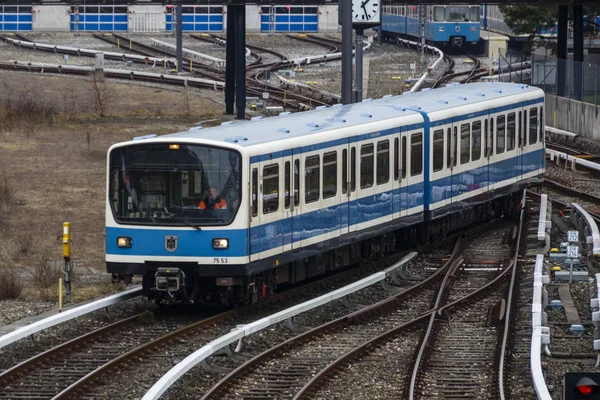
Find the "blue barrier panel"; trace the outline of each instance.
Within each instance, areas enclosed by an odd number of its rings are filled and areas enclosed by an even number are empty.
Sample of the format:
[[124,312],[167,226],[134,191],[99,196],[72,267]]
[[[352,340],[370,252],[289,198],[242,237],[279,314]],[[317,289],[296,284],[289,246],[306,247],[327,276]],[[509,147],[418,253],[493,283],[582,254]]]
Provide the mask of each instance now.
[[[208,6],[183,6],[182,13],[182,31],[201,32],[222,32],[224,27],[223,24],[223,11],[222,7]],[[166,31],[173,31],[175,28],[175,24],[173,21],[173,15],[170,13],[166,13]]]
[[268,32],[273,31],[280,32],[318,32],[318,7],[314,6],[263,6],[261,9],[261,32]]

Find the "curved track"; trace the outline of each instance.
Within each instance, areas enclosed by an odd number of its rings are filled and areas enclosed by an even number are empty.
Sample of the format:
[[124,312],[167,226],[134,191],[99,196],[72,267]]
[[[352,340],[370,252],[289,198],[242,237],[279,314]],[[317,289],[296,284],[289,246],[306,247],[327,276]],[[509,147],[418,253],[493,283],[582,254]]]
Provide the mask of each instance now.
[[[420,284],[392,298],[319,327],[264,352],[233,371],[208,392],[201,399],[267,398],[328,398],[332,393],[349,398],[363,390],[368,391],[368,385],[385,375],[391,390],[385,392],[379,384],[377,398],[406,398],[401,395],[407,390],[408,367],[414,359],[420,338],[428,320],[440,313],[445,316],[451,313],[472,315],[478,311],[463,311],[469,307],[479,307],[485,311],[505,294],[506,280],[502,278],[510,275],[514,268],[510,268],[514,247],[508,246],[506,238],[513,232],[512,226],[504,225],[481,238],[482,229],[471,233],[473,239],[459,260],[457,246],[450,257],[443,257],[447,262],[426,268],[431,275]],[[465,360],[471,351],[463,337],[458,347],[466,351]],[[460,325],[467,330],[470,322],[474,330],[481,318]],[[491,346],[492,354],[497,352],[499,337],[491,335],[496,346]],[[443,294],[438,305],[434,301],[440,287]],[[387,346],[396,352],[376,351]],[[330,385],[329,380],[333,381],[331,393],[327,393],[326,386]],[[377,377],[372,373],[376,368],[382,373]],[[444,379],[433,372],[432,379]],[[497,257],[505,262],[500,263],[492,259]],[[465,385],[482,385],[476,381]],[[390,371],[397,371],[398,375],[389,375]],[[456,365],[457,370],[466,369],[460,365]],[[473,343],[483,338],[473,337]],[[451,282],[449,293],[446,282]],[[424,398],[430,398],[428,393],[423,393]],[[468,271],[474,267],[478,272]],[[480,353],[471,358],[482,357]],[[480,289],[479,296],[473,295]],[[469,300],[468,306],[462,303]]]

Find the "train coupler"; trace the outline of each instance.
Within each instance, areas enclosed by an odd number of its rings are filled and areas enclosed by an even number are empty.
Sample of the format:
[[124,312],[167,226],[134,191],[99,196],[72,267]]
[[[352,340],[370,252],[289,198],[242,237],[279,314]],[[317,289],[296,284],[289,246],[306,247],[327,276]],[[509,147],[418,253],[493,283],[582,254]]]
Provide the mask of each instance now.
[[159,291],[168,292],[178,292],[185,284],[185,275],[183,271],[178,268],[159,268],[155,274],[155,289]]

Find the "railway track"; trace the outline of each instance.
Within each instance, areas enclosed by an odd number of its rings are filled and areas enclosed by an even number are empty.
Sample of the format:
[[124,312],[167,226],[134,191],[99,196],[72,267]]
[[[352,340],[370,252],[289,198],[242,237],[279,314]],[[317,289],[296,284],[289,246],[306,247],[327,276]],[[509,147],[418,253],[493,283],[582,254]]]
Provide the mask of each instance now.
[[[172,359],[182,359],[191,352],[189,343],[193,343],[193,348],[200,347],[199,343],[208,342],[224,331],[228,331],[241,323],[246,323],[288,307],[307,296],[329,292],[332,287],[340,286],[381,268],[383,261],[340,273],[320,281],[291,290],[250,306],[221,313],[206,313],[194,316],[177,314],[173,315],[161,313],[134,316],[82,336],[37,355],[0,374],[0,399],[30,398],[45,399],[79,398],[84,395],[94,397],[115,386],[115,377],[127,370],[131,376],[148,376],[148,361],[153,365],[152,372],[158,375],[150,380],[136,379],[135,391],[149,388],[159,376],[172,366]],[[385,261],[386,265],[399,259],[400,255]],[[140,374],[130,371],[140,369]]]
[[471,61],[473,65],[468,71],[462,71],[454,72],[456,65],[454,58],[446,55],[444,57],[448,64],[447,68],[445,69],[432,86],[433,89],[456,78],[462,78],[458,80],[462,84],[466,83],[471,82],[476,79],[477,73],[481,71],[481,62],[478,58],[473,55],[466,55]]
[[[277,346],[255,357],[229,374],[204,395],[203,399],[264,398],[328,398],[333,395],[349,398],[361,392],[361,388],[369,393],[369,382],[375,382],[385,376],[387,381],[393,382],[388,390],[378,386],[378,398],[399,398],[408,388],[409,366],[414,358],[421,337],[428,320],[437,314],[434,310],[449,309],[465,299],[471,297],[476,290],[493,280],[505,282],[497,276],[502,273],[508,274],[513,248],[505,245],[498,251],[490,250],[490,244],[499,242],[497,235],[494,239],[483,240],[479,237],[467,247],[465,255],[458,257],[458,244],[450,256],[437,257],[441,263],[424,262],[424,267],[416,274],[429,275],[421,284],[391,298],[321,326]],[[445,304],[435,304],[433,300],[441,287],[455,274],[460,277],[453,283],[454,293],[445,296]],[[512,226],[504,226],[498,235],[504,239],[508,232],[512,232]],[[506,262],[498,263],[489,259],[500,255]],[[468,268],[490,269],[489,271],[467,272]],[[366,371],[381,371],[382,376],[375,376]],[[494,293],[504,293],[501,287],[494,287]],[[489,307],[490,302],[486,300],[483,308]],[[390,376],[389,371],[396,371],[396,375]],[[376,351],[381,348],[394,351]],[[333,391],[327,392],[326,388],[331,386]]]

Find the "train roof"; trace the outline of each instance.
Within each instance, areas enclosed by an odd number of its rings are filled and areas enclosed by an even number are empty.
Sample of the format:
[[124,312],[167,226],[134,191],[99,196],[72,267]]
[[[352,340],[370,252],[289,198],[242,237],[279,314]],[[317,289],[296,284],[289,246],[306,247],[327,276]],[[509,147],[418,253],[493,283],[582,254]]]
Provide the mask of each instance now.
[[245,147],[316,133],[330,129],[344,128],[418,113],[414,109],[429,113],[477,103],[486,100],[493,100],[519,94],[541,92],[538,88],[523,84],[489,82],[491,83],[475,83],[451,86],[390,97],[344,105],[340,105],[304,112],[247,121],[234,122],[219,126],[164,135],[160,138],[179,139],[197,139],[224,142]]

